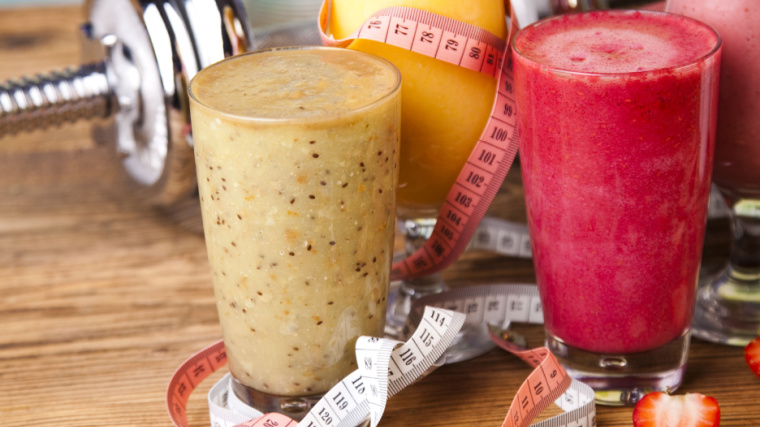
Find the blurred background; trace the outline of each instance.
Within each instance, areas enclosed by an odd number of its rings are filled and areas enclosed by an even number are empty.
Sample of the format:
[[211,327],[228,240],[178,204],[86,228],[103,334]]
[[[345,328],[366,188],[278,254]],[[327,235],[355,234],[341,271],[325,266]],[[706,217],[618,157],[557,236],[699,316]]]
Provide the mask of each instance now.
[[81,4],[84,2],[81,0],[0,0],[0,8],[21,7],[28,7],[46,5],[68,5]]

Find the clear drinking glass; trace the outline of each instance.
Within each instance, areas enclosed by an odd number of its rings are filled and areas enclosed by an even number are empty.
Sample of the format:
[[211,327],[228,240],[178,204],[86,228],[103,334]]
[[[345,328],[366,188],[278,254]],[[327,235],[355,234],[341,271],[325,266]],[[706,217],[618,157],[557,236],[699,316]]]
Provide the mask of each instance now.
[[[400,69],[403,76],[401,152],[397,212],[398,220],[405,238],[405,249],[408,256],[423,245],[432,232],[439,210],[478,139],[489,116],[496,89],[496,78],[393,46],[369,40],[356,40],[348,48],[374,53],[391,61]],[[503,0],[476,0],[465,2],[444,2],[437,0],[333,0],[331,9],[330,32],[338,39],[347,37],[364,23],[375,11],[392,6],[407,6],[447,16],[482,28],[505,40],[507,34]],[[386,333],[398,337],[406,321],[412,300],[427,295],[443,291],[446,287],[439,274],[402,281],[389,299]],[[472,351],[461,356],[471,357],[493,347],[484,328],[481,342],[472,344]]]
[[714,144],[721,39],[709,26],[688,18],[656,12],[588,12],[551,18],[525,28],[514,37],[514,64],[522,172],[535,269],[544,312],[548,346],[571,375],[596,389],[598,402],[615,405],[632,404],[650,390],[673,391],[681,384],[687,357],[691,323],[706,220]]
[[218,310],[233,383],[237,396],[263,412],[281,411],[294,418],[301,418],[318,397],[356,368],[354,344],[359,335],[382,336],[392,254],[400,117],[400,74],[392,64],[378,57],[350,50],[314,47],[266,50],[230,58],[203,69],[190,83],[193,137],[204,230]]
[[710,341],[743,346],[760,334],[760,25],[760,3],[754,0],[712,1],[669,0],[666,11],[693,17],[713,26],[720,33],[724,43],[720,85],[719,108],[713,179],[730,208],[731,227],[733,239],[728,267],[716,275],[701,278],[693,327],[694,336]]

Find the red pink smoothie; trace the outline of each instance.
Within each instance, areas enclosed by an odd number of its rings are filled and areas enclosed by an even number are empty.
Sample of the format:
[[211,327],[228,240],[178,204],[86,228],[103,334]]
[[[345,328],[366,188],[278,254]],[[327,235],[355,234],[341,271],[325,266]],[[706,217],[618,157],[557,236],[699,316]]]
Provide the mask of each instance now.
[[726,192],[741,198],[760,199],[760,3],[756,0],[701,0],[697,1],[669,0],[668,11],[696,18],[714,27],[720,33],[723,43],[717,136],[714,170],[714,181]]
[[678,338],[689,329],[702,247],[713,156],[720,55],[718,37],[710,28],[690,19],[657,13],[623,12],[597,12],[550,19],[520,32],[515,40],[515,78],[521,142],[520,152],[535,267],[542,300],[547,331],[569,345],[588,351],[619,354],[650,350]]

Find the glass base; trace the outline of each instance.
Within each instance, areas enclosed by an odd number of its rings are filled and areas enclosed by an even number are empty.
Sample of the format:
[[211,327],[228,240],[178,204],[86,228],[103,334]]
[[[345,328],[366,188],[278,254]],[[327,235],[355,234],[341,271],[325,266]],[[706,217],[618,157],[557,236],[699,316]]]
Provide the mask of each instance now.
[[265,414],[275,412],[283,414],[291,418],[296,421],[301,421],[324,394],[318,394],[306,396],[281,396],[264,393],[246,386],[233,377],[231,380],[231,387],[236,396],[244,403],[253,408]]
[[437,294],[448,289],[439,274],[406,281],[393,282],[390,288],[386,315],[385,332],[386,337],[396,339],[402,339],[404,327],[413,302],[423,296]]
[[692,328],[694,336],[707,341],[723,344],[738,346],[745,346],[760,334],[760,278],[753,275],[743,274],[729,267],[718,274],[701,278],[697,294],[697,301]]
[[[487,352],[496,347],[495,343],[490,338],[488,327],[484,322],[480,324],[465,324],[459,332],[452,343],[447,349],[443,356],[445,359],[444,363],[448,364],[462,362],[479,356]],[[502,327],[507,328],[508,324]]]
[[[413,302],[422,297],[439,293],[447,290],[445,283],[441,280],[440,275],[434,275],[408,281],[396,282],[391,285],[386,316],[385,337],[400,340],[407,339],[404,335],[404,327]],[[490,338],[487,325],[483,324],[465,324],[454,339],[452,343],[441,357],[441,364],[455,363],[471,359],[481,355],[496,347]]]
[[547,332],[547,346],[572,378],[583,382],[594,389],[597,403],[612,406],[626,406],[635,405],[638,400],[648,393],[654,391],[672,393],[681,385],[686,367],[690,337],[688,331],[676,339],[658,348],[643,352],[627,354],[602,354],[583,350],[569,345]]

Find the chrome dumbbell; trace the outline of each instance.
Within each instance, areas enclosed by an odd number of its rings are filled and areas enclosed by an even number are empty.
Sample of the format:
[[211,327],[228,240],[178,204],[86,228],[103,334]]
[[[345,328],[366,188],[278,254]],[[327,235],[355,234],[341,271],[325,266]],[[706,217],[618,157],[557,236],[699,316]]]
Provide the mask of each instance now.
[[84,65],[60,71],[26,77],[0,84],[0,138],[29,130],[45,128],[67,122],[100,118],[110,118],[108,130],[123,167],[141,198],[155,206],[170,207],[195,194],[196,186],[186,87],[190,79],[202,68],[224,58],[250,49],[295,44],[318,44],[316,22],[312,27],[301,24],[274,28],[256,33],[256,44],[243,5],[237,0],[88,0],[85,6],[86,22],[82,25]]

